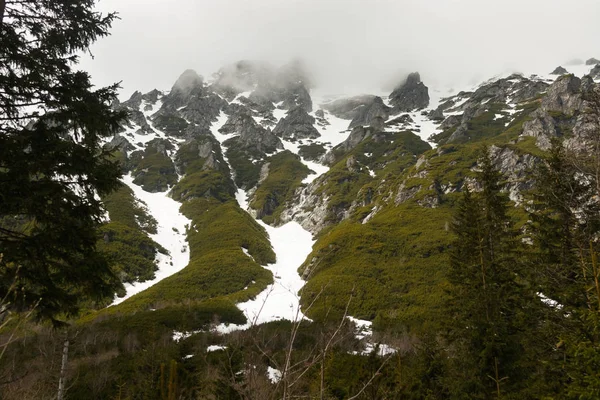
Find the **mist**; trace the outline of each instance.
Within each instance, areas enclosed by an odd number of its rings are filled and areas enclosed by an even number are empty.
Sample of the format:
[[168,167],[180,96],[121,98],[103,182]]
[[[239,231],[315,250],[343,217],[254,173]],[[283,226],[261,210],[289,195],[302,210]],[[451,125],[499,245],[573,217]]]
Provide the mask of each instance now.
[[418,71],[426,85],[450,86],[476,82],[507,72],[547,72],[574,59],[600,58],[600,25],[596,22],[600,13],[600,2],[593,0],[562,1],[558,0],[509,0],[499,1],[477,0],[251,0],[101,0],[97,7],[101,12],[117,11],[121,19],[114,23],[110,37],[101,39],[90,49],[94,57],[82,56],[80,68],[89,71],[96,85],[102,86],[121,81],[121,98],[127,98],[135,90],[169,89],[184,70],[193,69],[208,79],[221,67],[239,60],[262,60],[276,67],[296,58],[301,58],[312,72],[316,86],[335,92],[350,93],[388,91],[409,72]]

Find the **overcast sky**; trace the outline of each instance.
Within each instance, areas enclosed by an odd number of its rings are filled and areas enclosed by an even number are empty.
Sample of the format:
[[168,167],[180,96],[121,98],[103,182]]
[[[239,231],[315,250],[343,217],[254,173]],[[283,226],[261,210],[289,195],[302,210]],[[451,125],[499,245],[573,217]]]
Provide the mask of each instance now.
[[96,84],[101,86],[122,80],[123,92],[120,97],[128,97],[134,90],[169,89],[183,70],[190,68],[207,77],[224,65],[242,59],[260,59],[279,65],[300,56],[312,67],[320,84],[338,91],[379,90],[385,82],[411,71],[420,71],[423,82],[447,85],[486,79],[495,74],[509,71],[544,72],[572,59],[600,58],[600,0],[99,0],[98,9],[102,11],[116,10],[122,18],[114,23],[110,37],[101,39],[91,48],[95,59],[83,58],[80,67],[90,72]]

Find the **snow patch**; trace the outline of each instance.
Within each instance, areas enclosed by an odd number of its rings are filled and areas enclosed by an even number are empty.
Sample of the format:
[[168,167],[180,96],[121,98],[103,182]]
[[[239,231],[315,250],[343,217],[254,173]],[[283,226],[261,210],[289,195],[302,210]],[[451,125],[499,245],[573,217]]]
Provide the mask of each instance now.
[[352,354],[368,355],[377,349],[377,355],[382,356],[390,355],[396,353],[397,350],[391,346],[383,343],[373,342],[372,321],[362,320],[349,316],[346,318],[356,325],[355,337],[365,343],[364,350],[359,352],[352,352]]
[[271,383],[275,384],[279,382],[281,380],[282,376],[282,372],[268,365],[267,370],[267,376]]
[[190,337],[194,334],[201,332],[199,331],[186,332],[178,331],[173,331],[172,337],[173,341],[178,342],[182,340],[186,339]]
[[207,347],[206,352],[210,352],[219,351],[227,349],[227,346],[217,345],[211,345]]

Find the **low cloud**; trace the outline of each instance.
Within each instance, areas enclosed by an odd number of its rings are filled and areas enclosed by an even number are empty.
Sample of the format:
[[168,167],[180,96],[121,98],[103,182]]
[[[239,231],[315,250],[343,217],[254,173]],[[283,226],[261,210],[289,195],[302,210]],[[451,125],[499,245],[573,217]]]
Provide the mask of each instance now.
[[354,92],[387,90],[408,73],[417,70],[426,84],[449,86],[479,81],[503,72],[548,72],[559,64],[600,55],[599,41],[600,27],[596,20],[600,12],[600,2],[593,0],[564,1],[558,0],[505,0],[500,2],[484,0],[251,0],[102,0],[98,6],[101,11],[117,11],[122,19],[114,23],[111,37],[102,39],[91,49],[96,59],[82,58],[81,68],[89,70],[98,86],[121,80],[124,89],[121,97],[127,97],[135,90],[168,89],[184,70],[193,69],[208,79],[221,67],[242,59],[261,60],[279,66],[300,57],[313,72],[316,85],[340,92]]

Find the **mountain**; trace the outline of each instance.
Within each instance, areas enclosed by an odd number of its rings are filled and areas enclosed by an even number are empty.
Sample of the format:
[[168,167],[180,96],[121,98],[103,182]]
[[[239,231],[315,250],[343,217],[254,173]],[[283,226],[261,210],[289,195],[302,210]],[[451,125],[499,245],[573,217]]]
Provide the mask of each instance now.
[[[165,395],[165,379],[177,379],[181,398],[239,398],[246,392],[251,399],[282,390],[314,393],[319,373],[334,345],[344,349],[326,365],[331,398],[346,398],[384,366],[389,354],[413,354],[432,332],[441,332],[448,298],[447,278],[453,216],[465,188],[477,192],[480,148],[487,144],[492,162],[505,178],[502,190],[509,194],[516,220],[527,220],[523,205],[536,182],[531,170],[542,161],[554,138],[563,138],[569,147],[585,149],[598,126],[586,117],[586,95],[599,85],[595,64],[569,66],[570,75],[561,67],[548,74],[499,76],[473,87],[458,89],[428,87],[417,71],[409,75],[390,92],[331,96],[318,90],[302,64],[296,61],[279,68],[258,61],[241,61],[220,69],[209,82],[192,70],[184,71],[169,91],[136,92],[126,101],[112,105],[129,113],[130,119],[107,143],[124,169],[123,188],[103,200],[108,214],[99,245],[113,261],[127,289],[104,307],[97,307],[78,320],[74,367],[79,378],[71,390],[71,398],[107,398],[116,396],[120,382],[131,381],[130,398],[153,398],[150,393]],[[24,356],[39,373],[52,357],[31,350]],[[305,360],[306,370],[289,367],[292,346]],[[349,383],[335,372],[356,365],[356,380]],[[49,333],[40,333],[34,340],[50,344]],[[22,364],[17,370],[31,376],[32,370]],[[180,367],[166,371],[170,359]],[[379,361],[367,361],[370,353],[380,356]],[[295,388],[289,380],[292,375],[299,383]]]

